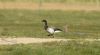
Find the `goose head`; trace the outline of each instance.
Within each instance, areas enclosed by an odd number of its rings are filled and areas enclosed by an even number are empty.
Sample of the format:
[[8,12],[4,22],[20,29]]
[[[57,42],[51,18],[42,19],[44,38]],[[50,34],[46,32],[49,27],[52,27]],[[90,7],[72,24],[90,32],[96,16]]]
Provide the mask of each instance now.
[[42,22],[47,22],[47,20],[42,20]]
[[43,23],[44,21],[44,29],[46,30],[48,28],[47,21],[46,20],[42,20]]

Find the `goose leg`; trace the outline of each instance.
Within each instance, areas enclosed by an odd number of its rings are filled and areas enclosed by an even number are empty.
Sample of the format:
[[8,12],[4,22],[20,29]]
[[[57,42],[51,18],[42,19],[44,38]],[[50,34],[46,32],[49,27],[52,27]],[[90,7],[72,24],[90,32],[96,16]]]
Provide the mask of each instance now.
[[54,35],[52,35],[53,37],[54,39]]
[[51,36],[51,34],[50,34],[46,36]]
[[47,36],[52,36],[52,38],[54,38],[54,34],[50,34]]
[[52,38],[54,38],[54,34],[51,34]]
[[52,38],[54,38],[54,34],[51,34]]

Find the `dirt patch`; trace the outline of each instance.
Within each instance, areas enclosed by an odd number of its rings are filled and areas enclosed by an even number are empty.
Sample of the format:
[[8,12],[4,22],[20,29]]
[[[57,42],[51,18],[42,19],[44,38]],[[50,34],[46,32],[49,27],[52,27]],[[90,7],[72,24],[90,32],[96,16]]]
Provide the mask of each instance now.
[[20,43],[24,44],[35,43],[43,43],[48,42],[59,41],[57,42],[62,41],[66,41],[66,39],[61,39],[49,38],[0,38],[0,45],[6,45],[10,44],[8,45],[17,44],[22,44]]
[[6,45],[19,44],[23,44],[36,43],[41,43],[50,42],[54,42],[54,41],[58,42],[65,41],[63,42],[73,41],[74,40],[79,42],[82,43],[85,41],[91,41],[89,42],[94,41],[100,41],[100,39],[64,39],[50,38],[27,38],[23,37],[25,38],[0,38],[0,45]]
[[40,9],[49,10],[83,10],[90,11],[95,10],[100,11],[100,7],[96,5],[90,5],[92,4],[88,5],[81,5],[77,4],[79,5],[75,4],[70,4],[56,3],[44,3],[40,5],[41,4],[35,3],[24,3],[18,2],[20,3],[16,2],[18,3],[14,2],[15,3],[10,2],[6,2],[4,3],[0,3],[0,9],[23,9],[36,10]]

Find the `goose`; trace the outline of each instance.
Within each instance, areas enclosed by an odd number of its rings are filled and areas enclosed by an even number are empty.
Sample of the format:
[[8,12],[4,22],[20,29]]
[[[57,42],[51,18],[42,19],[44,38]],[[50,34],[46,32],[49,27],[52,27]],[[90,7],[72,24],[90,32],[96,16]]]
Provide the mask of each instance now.
[[53,27],[49,27],[47,23],[47,20],[42,20],[42,21],[44,25],[44,29],[50,34],[47,36],[53,36],[54,39],[54,33],[62,32],[62,30],[58,28]]

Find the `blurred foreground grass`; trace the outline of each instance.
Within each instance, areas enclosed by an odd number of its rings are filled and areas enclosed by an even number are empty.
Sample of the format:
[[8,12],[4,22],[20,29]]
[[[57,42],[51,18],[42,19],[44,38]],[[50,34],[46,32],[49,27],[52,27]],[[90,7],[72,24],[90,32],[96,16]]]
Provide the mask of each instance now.
[[0,55],[100,55],[100,43],[99,45],[100,42],[87,42],[81,41],[83,42],[77,41],[70,41],[68,42],[59,42],[61,43],[57,42],[46,43],[36,44],[30,44],[26,45],[22,44],[16,45],[1,45],[0,48]]

